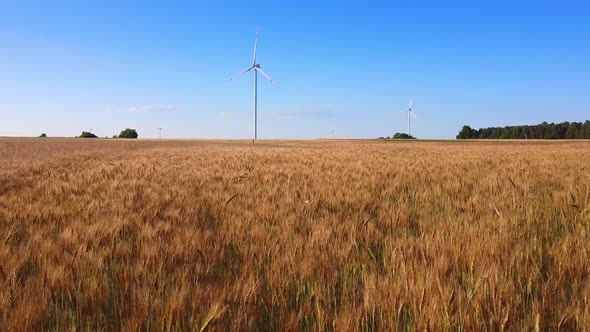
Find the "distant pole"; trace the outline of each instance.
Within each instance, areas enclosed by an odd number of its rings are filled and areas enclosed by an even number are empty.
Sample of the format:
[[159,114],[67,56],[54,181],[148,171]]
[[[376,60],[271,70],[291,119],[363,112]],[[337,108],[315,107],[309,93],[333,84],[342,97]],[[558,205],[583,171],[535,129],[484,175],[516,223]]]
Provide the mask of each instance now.
[[257,72],[255,69],[254,74],[254,136],[253,145],[254,143],[254,142],[257,138]]

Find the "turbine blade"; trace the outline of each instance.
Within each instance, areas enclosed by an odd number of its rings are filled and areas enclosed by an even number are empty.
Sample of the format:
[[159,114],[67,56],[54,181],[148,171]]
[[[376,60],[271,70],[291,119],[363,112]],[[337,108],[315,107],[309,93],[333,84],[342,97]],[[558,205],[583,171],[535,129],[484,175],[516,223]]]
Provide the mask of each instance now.
[[413,95],[409,104],[409,107],[407,108],[411,109],[412,105],[413,105],[414,97]]
[[239,74],[227,80],[226,83],[228,83],[234,80],[235,80],[241,76],[254,68],[255,67],[249,67],[249,68],[243,71]]
[[259,33],[257,30],[255,41],[253,57],[253,66],[256,65],[256,56],[257,42]]
[[276,86],[278,86],[278,83],[273,80],[259,67],[255,67],[255,70],[259,72],[266,78],[270,81],[270,83]]
[[416,119],[417,119],[416,114],[415,116],[414,112],[410,111],[408,112]]

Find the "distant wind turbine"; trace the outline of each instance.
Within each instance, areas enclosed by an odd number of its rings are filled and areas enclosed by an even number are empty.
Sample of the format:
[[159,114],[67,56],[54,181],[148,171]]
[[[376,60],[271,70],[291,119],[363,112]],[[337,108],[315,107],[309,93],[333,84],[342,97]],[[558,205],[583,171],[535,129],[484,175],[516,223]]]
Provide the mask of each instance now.
[[259,33],[257,31],[254,48],[253,61],[252,66],[246,69],[236,76],[229,79],[228,82],[235,80],[244,74],[254,69],[254,124],[253,122],[254,128],[254,140],[258,139],[257,138],[257,74],[258,72],[271,82],[273,85],[277,86],[277,83],[270,78],[262,69],[260,65],[256,63],[256,56],[257,42]]
[[414,102],[414,95],[411,99],[411,100],[407,109],[400,111],[401,112],[407,112],[408,124],[408,130],[407,134],[410,135],[411,135],[410,116],[413,116],[416,120],[416,116],[412,110],[413,100]]
[[155,129],[159,131],[159,135],[158,138],[161,138],[161,134],[162,128],[157,128]]

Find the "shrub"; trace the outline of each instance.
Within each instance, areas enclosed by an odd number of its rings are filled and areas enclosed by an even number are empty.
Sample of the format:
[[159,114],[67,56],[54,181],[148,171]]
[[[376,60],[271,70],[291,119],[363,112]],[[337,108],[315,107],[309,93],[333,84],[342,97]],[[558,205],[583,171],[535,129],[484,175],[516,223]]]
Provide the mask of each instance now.
[[396,139],[414,139],[416,138],[408,134],[404,133],[395,133],[393,137],[391,138]]
[[85,138],[96,138],[98,137],[94,134],[90,132],[83,131],[81,135],[78,137]]
[[129,138],[134,139],[138,138],[138,134],[136,130],[134,129],[127,128],[123,130],[122,130],[118,137],[119,138]]

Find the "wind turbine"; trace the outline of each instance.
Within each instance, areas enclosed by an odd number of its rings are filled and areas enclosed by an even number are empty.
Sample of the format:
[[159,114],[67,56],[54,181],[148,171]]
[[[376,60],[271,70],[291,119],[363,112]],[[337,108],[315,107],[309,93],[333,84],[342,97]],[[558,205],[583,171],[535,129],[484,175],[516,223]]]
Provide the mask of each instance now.
[[159,131],[159,135],[158,138],[161,138],[161,134],[162,128],[160,127],[161,128],[157,128],[155,129]]
[[258,37],[259,33],[257,31],[255,42],[254,49],[252,66],[251,66],[232,78],[229,79],[228,82],[235,80],[244,74],[254,69],[254,124],[253,122],[254,130],[254,140],[258,139],[257,138],[257,73],[260,73],[262,75],[274,85],[277,86],[277,83],[270,78],[262,69],[260,65],[256,63],[256,53]]
[[408,130],[407,134],[410,135],[411,135],[410,128],[411,130],[410,123],[410,116],[413,116],[416,120],[416,117],[413,111],[412,112],[412,107],[414,99],[414,95],[411,99],[411,100],[407,109],[400,111],[401,112],[407,112],[408,122]]

